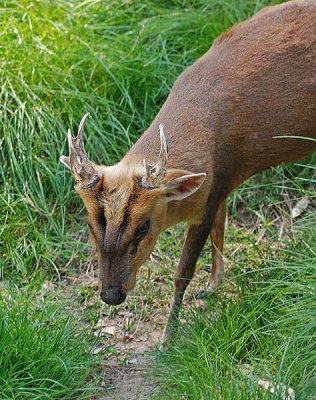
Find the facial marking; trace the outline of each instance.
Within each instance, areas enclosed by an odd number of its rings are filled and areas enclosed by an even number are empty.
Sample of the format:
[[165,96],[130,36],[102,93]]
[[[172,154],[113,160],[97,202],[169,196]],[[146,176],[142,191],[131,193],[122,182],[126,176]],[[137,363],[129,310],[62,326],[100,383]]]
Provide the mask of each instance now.
[[123,217],[126,205],[130,190],[127,190],[130,188],[122,187],[117,187],[104,192],[103,202],[106,215],[106,218],[116,225],[118,226]]
[[134,180],[130,180],[117,187],[113,186],[107,187],[101,192],[99,192],[98,201],[103,217],[107,222],[107,225],[104,240],[104,249],[109,252],[117,252],[121,244],[124,232],[129,223],[129,219],[131,210],[140,193],[141,189]]

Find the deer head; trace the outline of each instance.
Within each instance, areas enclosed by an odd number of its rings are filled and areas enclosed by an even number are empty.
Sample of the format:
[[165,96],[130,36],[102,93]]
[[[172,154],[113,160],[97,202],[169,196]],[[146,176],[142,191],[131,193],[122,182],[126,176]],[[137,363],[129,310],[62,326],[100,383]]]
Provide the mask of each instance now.
[[101,290],[101,298],[108,304],[119,304],[125,300],[128,291],[134,288],[138,269],[147,259],[153,250],[159,234],[170,225],[181,220],[175,215],[177,207],[168,207],[173,202],[180,202],[196,192],[205,180],[206,173],[192,174],[187,171],[174,169],[167,169],[168,151],[167,141],[165,137],[163,125],[159,126],[161,148],[156,163],[152,164],[147,163],[146,156],[142,159],[130,157],[124,158],[117,164],[113,166],[100,166],[90,162],[84,149],[83,134],[83,129],[88,113],[82,119],[79,126],[77,137],[73,138],[68,132],[69,157],[61,156],[60,161],[72,171],[77,184],[75,188],[85,204],[88,214],[88,223],[90,234],[90,240],[96,250],[100,270]]

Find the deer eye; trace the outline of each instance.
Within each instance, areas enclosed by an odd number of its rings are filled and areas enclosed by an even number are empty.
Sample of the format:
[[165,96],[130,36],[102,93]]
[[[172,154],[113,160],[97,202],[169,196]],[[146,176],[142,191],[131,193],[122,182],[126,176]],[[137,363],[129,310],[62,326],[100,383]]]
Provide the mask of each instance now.
[[150,221],[148,218],[139,228],[136,232],[135,237],[136,238],[142,238],[148,233],[150,226]]
[[138,253],[137,252],[138,243],[137,243],[133,241],[131,244],[130,250],[130,254],[133,256],[134,256]]
[[136,231],[134,237],[131,243],[130,252],[131,255],[136,255],[139,242],[140,242],[140,240],[144,238],[148,232],[150,228],[150,221],[148,218]]

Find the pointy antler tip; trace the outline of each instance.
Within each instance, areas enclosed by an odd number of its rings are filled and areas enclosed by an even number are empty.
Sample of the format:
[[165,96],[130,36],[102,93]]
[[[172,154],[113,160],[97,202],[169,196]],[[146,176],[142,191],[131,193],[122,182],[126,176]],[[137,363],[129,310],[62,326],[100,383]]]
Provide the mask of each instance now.
[[70,129],[68,129],[67,133],[68,143],[70,147],[72,145],[72,141],[73,139],[72,134]]
[[161,123],[160,125],[159,123],[159,129],[160,137],[161,137],[165,138],[164,127],[165,126]]
[[165,153],[168,153],[168,146],[167,139],[164,133],[164,125],[161,123],[159,126],[160,132],[161,148],[160,156],[162,151],[164,148]]
[[84,125],[86,121],[87,118],[89,117],[90,113],[86,113],[82,118],[79,124],[78,131],[78,137],[83,135],[83,131]]
[[159,125],[159,129],[160,137],[164,137],[165,139],[164,129],[164,125],[162,123]]
[[85,113],[80,122],[79,126],[82,127],[83,127],[84,124],[86,120],[90,115],[90,113]]

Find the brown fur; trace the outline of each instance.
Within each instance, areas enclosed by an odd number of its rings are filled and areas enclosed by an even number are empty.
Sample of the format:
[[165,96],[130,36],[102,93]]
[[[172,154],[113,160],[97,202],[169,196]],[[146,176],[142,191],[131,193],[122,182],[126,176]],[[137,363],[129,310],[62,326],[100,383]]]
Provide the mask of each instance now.
[[[223,264],[222,257],[227,196],[243,181],[254,174],[271,166],[300,159],[316,150],[316,142],[299,139],[274,137],[292,135],[316,138],[316,2],[312,0],[298,0],[265,9],[249,20],[235,26],[218,38],[209,51],[179,77],[165,103],[149,128],[126,155],[118,165],[111,167],[97,167],[102,177],[96,188],[78,191],[88,208],[89,221],[94,226],[102,278],[104,286],[120,283],[128,291],[134,286],[137,269],[149,255],[161,231],[181,221],[187,221],[190,225],[180,261],[175,274],[175,296],[166,332],[166,338],[170,334],[177,318],[184,291],[193,275],[197,259],[209,233],[213,243],[213,255],[212,274],[209,285],[212,290],[219,285],[223,276]],[[183,200],[167,202],[166,197],[166,185],[149,191],[138,186],[137,179],[143,173],[142,160],[155,163],[159,150],[158,125],[163,123],[169,146],[168,173],[163,183],[167,184],[171,180],[184,174],[206,172],[207,176],[200,190]],[[139,255],[133,258],[127,256],[132,238],[137,228],[147,218],[151,219],[150,234],[141,241]],[[97,220],[100,215],[100,203],[97,199],[97,193],[102,193],[102,208],[107,225],[105,236],[101,238]],[[196,178],[180,190],[200,185]],[[122,233],[119,246],[117,244],[120,228]],[[112,260],[104,250],[105,243]]]

